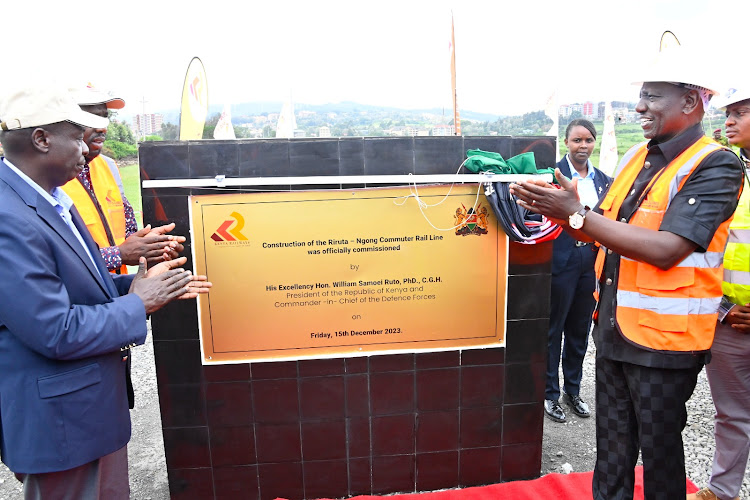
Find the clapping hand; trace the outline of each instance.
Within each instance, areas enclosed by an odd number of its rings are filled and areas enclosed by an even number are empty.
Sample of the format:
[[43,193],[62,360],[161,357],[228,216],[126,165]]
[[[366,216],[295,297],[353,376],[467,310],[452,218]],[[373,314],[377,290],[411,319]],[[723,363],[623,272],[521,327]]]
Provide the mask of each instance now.
[[139,269],[131,285],[129,292],[138,295],[144,303],[147,315],[154,312],[175,299],[188,299],[197,297],[200,293],[206,293],[212,285],[205,276],[195,276],[190,272],[178,267],[188,261],[185,257],[162,262],[147,271],[147,262],[145,257],[141,257],[139,261]]

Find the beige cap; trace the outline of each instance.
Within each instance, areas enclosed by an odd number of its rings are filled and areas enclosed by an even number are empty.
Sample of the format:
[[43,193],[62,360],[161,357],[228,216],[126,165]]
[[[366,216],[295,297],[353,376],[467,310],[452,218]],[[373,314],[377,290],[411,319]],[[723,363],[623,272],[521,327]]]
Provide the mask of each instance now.
[[0,96],[0,129],[9,130],[37,127],[67,121],[83,127],[94,128],[108,128],[109,119],[83,111],[73,97],[66,88],[52,85],[48,86],[26,86],[22,88],[6,89]]
[[68,89],[74,98],[79,105],[91,105],[106,104],[108,109],[122,109],[125,105],[125,101],[121,98],[110,95],[110,93],[96,88],[90,83],[85,86],[75,87]]

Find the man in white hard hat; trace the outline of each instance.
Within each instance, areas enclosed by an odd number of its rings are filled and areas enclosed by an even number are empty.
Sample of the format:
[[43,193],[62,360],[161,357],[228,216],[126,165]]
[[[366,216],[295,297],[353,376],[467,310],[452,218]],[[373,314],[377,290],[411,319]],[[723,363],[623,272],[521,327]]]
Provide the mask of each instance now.
[[24,499],[128,499],[127,445],[131,432],[126,385],[126,357],[129,349],[145,342],[147,331],[146,316],[178,298],[193,298],[210,287],[203,277],[196,277],[178,267],[186,262],[185,257],[158,264],[146,272],[146,258],[141,258],[137,275],[115,276],[108,273],[97,247],[69,197],[59,188],[80,173],[88,149],[84,141],[84,129],[106,127],[107,119],[83,111],[65,88],[6,84],[0,94],[0,140],[6,153],[0,160],[0,287],[0,458],[23,484]]
[[[716,445],[711,476],[707,486],[695,494],[686,495],[688,500],[724,500],[737,499],[744,479],[750,448],[750,184],[746,183],[730,227],[730,233],[724,257],[724,280],[722,284],[723,297],[719,310],[719,315],[713,344],[711,348],[712,358],[706,370],[716,411],[714,436]],[[750,86],[743,89],[730,89],[717,104],[726,111],[726,135],[729,143],[740,148],[741,159],[750,167]]]
[[635,470],[640,450],[642,456],[645,499],[680,498],[687,494],[682,433],[687,417],[685,404],[692,394],[699,373],[708,358],[721,297],[722,258],[731,218],[736,207],[743,173],[737,156],[704,135],[701,124],[706,104],[714,91],[702,78],[706,70],[677,49],[664,52],[643,77],[637,110],[646,141],[624,154],[607,194],[594,209],[581,205],[574,184],[556,171],[562,190],[536,182],[523,182],[511,188],[524,207],[558,220],[579,240],[595,240],[601,244],[597,259],[598,303],[595,312],[597,457],[592,486],[595,500],[633,499]]
[[[150,264],[176,258],[183,249],[184,236],[167,235],[174,227],[174,223],[153,228],[149,225],[139,230],[132,206],[124,194],[119,170],[114,160],[102,154],[102,149],[107,133],[107,126],[96,128],[87,128],[84,133],[84,139],[89,150],[84,167],[77,177],[66,184],[63,189],[72,199],[98,246],[108,268],[112,272],[127,274],[127,265],[137,265],[140,256],[145,256]],[[69,89],[84,111],[106,118],[110,109],[122,109],[125,104],[124,100],[89,85]]]

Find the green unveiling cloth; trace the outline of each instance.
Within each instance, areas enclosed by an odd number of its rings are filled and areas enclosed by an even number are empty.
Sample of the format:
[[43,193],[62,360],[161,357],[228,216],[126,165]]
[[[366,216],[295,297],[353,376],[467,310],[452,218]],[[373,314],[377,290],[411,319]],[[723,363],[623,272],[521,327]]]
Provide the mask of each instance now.
[[476,149],[466,151],[467,159],[464,164],[467,169],[474,173],[485,172],[497,174],[528,174],[532,175],[541,174],[554,174],[554,168],[550,168],[537,170],[533,152],[522,153],[506,160],[498,153],[494,152],[489,152]]

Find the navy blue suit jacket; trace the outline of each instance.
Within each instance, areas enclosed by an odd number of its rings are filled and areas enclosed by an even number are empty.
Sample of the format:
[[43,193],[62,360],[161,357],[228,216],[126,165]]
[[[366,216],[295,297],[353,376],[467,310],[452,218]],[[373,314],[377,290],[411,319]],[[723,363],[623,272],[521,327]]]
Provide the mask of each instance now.
[[[575,246],[575,239],[564,231],[554,240],[553,249],[553,255],[552,270],[553,274],[559,273],[564,267],[569,257],[572,250]],[[594,184],[600,199],[603,197],[613,179],[598,169],[594,167]],[[573,178],[566,155],[555,166],[560,169],[562,174],[569,179]]]
[[145,309],[140,297],[127,292],[134,276],[110,276],[93,240],[76,210],[72,209],[73,220],[95,260],[94,264],[70,229],[48,201],[0,160],[0,457],[11,470],[18,473],[41,473],[70,469],[111,453],[126,445],[130,437],[130,421],[126,388],[126,364],[122,359],[121,347],[144,343],[147,331]]

